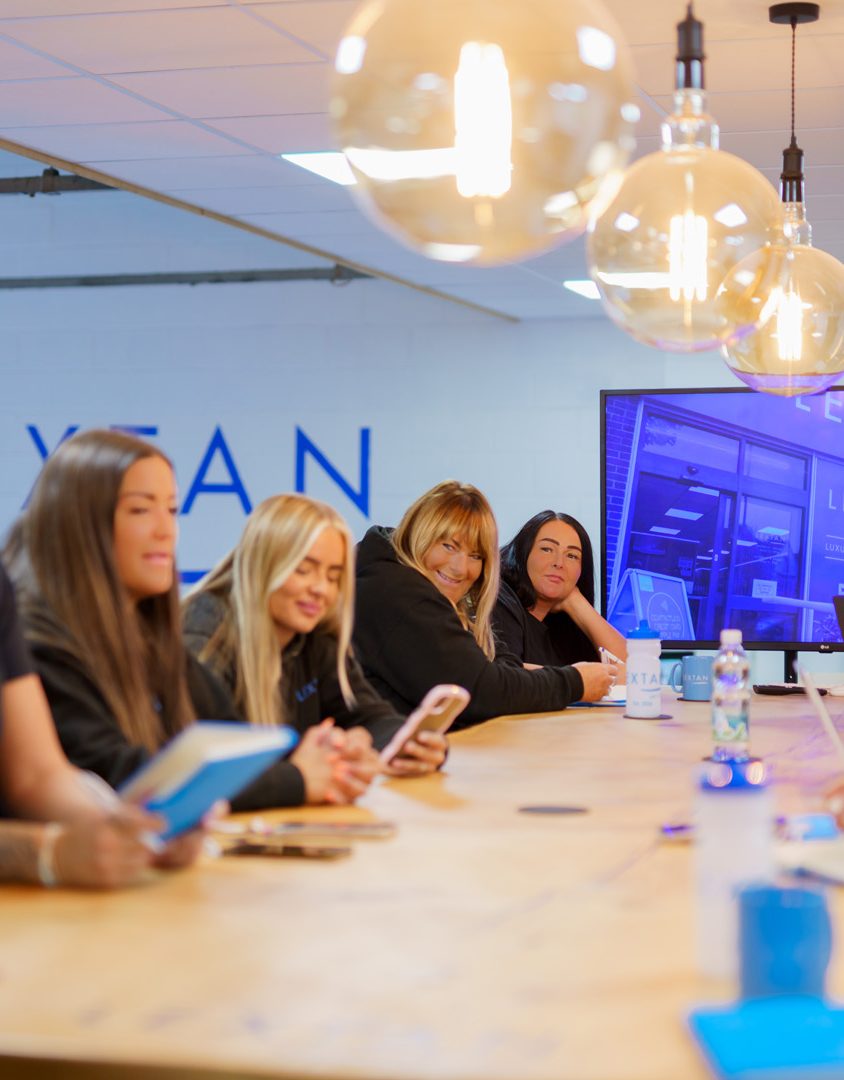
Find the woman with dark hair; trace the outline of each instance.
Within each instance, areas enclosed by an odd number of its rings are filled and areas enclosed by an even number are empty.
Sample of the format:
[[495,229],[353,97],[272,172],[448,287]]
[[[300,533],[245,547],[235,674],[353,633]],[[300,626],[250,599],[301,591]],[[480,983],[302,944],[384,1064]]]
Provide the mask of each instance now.
[[395,531],[373,526],[359,545],[357,565],[357,603],[353,641],[364,672],[379,694],[406,712],[436,683],[454,683],[466,688],[473,698],[454,726],[465,727],[504,714],[559,711],[576,700],[596,701],[606,693],[615,674],[615,667],[590,662],[526,672],[514,657],[497,655],[491,620],[498,589],[499,566],[497,528],[490,504],[474,486],[446,480],[425,493],[407,510]]
[[545,510],[532,517],[501,551],[501,586],[492,621],[499,645],[529,665],[559,665],[599,659],[598,647],[604,647],[621,660],[626,658],[625,640],[594,608],[594,564],[591,542],[582,525],[570,515]]
[[[154,753],[195,719],[240,720],[226,690],[183,646],[175,554],[177,535],[177,492],[172,464],[155,446],[119,432],[94,430],[77,434],[62,444],[45,463],[24,516],[14,530],[5,554],[17,589],[23,630],[48,699],[62,747],[73,764],[96,773],[114,787],[120,785]],[[233,808],[245,810],[277,805],[279,773],[287,764],[279,761],[234,800]]]

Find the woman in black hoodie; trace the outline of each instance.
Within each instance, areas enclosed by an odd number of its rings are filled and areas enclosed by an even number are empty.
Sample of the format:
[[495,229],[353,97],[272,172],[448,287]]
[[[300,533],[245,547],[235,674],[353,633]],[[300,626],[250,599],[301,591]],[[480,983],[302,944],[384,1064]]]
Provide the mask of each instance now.
[[558,711],[577,700],[596,701],[606,693],[615,675],[613,666],[591,663],[526,670],[515,656],[497,653],[490,620],[498,593],[499,569],[497,527],[488,501],[475,487],[448,480],[427,491],[409,509],[394,532],[377,527],[370,529],[359,546],[357,565],[357,600],[354,643],[364,671],[377,692],[405,711],[436,683],[455,683],[466,688],[473,698],[455,726],[465,727],[503,714]]

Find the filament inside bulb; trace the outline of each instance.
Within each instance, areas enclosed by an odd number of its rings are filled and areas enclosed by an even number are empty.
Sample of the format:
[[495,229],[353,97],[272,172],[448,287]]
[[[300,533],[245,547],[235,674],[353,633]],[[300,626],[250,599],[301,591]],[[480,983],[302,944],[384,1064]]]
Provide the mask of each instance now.
[[512,114],[509,74],[502,49],[499,45],[467,42],[461,46],[459,65],[454,80],[456,179],[458,193],[465,198],[480,197],[498,198],[511,188]]

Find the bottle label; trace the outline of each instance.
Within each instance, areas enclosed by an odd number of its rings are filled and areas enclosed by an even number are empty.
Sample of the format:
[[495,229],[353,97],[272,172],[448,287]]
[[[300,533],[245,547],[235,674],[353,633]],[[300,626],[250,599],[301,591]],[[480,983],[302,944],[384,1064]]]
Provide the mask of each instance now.
[[742,744],[747,742],[749,737],[748,716],[747,712],[740,710],[732,712],[716,707],[713,711],[712,718],[713,736],[717,744],[727,743],[732,744]]

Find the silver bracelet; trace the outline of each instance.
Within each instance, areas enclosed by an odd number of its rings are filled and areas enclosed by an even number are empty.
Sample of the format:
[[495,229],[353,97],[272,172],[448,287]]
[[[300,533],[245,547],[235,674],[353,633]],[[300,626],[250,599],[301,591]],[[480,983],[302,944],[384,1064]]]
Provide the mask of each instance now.
[[37,870],[38,878],[42,885],[48,888],[56,887],[58,880],[55,864],[55,845],[63,830],[63,826],[53,821],[45,825],[38,850],[37,863]]

